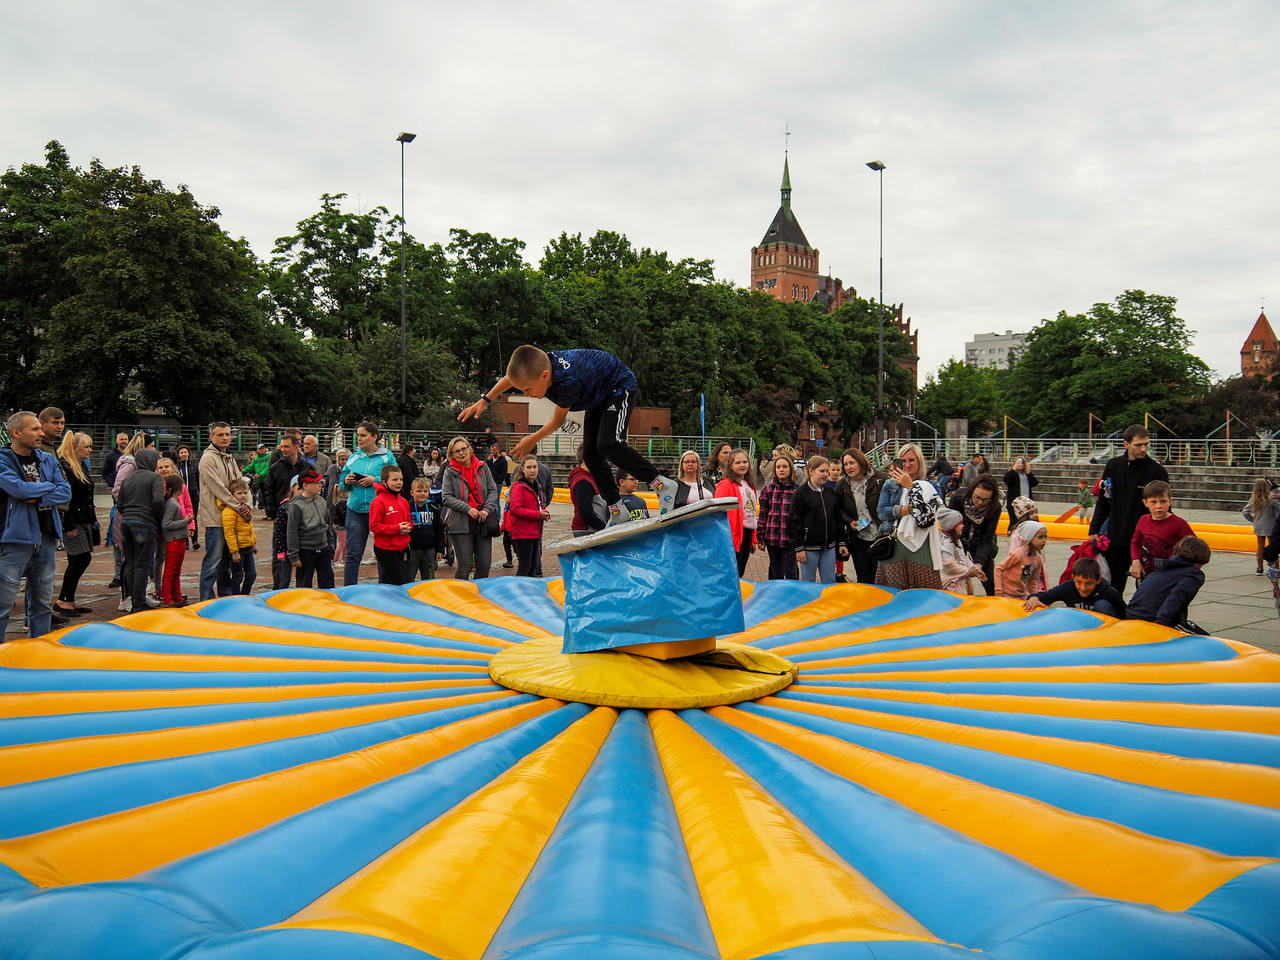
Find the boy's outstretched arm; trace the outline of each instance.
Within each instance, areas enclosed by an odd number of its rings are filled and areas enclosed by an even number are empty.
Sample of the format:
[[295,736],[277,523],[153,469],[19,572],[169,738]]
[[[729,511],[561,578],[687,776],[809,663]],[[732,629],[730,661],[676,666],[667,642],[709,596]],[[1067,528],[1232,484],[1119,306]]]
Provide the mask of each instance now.
[[493,387],[478,400],[463,409],[458,416],[458,421],[465,421],[479,415],[492,400],[500,397],[515,386],[505,374]]
[[535,449],[538,441],[558,430],[565,420],[569,410],[565,407],[557,406],[549,421],[542,428],[519,441],[511,452],[511,457],[518,463],[526,455]]

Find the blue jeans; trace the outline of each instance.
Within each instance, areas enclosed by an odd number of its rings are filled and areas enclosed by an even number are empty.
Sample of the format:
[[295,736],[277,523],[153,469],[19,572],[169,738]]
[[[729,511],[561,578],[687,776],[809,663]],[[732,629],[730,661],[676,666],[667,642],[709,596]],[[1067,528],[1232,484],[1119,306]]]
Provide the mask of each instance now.
[[228,565],[229,581],[229,589],[231,594],[240,595],[249,595],[256,580],[256,565],[255,556],[251,548],[243,548],[230,561]]
[[4,640],[11,611],[25,578],[26,594],[25,604],[30,637],[35,637],[47,633],[51,625],[51,606],[55,574],[57,537],[45,534],[40,545],[28,544],[0,544],[0,643]]
[[343,586],[358,583],[360,566],[369,536],[369,513],[361,513],[348,507],[345,526],[346,536],[346,551],[344,561]]
[[205,527],[205,536],[204,540],[205,552],[201,565],[200,580],[200,600],[207,600],[230,595],[232,591],[229,576],[229,563],[223,529],[219,526]]
[[799,565],[800,575],[799,579],[803,582],[813,583],[816,573],[820,583],[827,584],[835,582],[835,562],[836,550],[832,548],[823,550],[809,549],[805,551],[806,561]]

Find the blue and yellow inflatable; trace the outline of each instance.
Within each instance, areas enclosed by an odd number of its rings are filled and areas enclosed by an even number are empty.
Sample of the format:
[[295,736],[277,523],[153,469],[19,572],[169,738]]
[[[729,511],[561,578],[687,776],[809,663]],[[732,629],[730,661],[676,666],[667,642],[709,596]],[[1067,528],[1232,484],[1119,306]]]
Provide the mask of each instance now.
[[564,622],[562,583],[501,578],[279,593],[141,614],[0,646],[0,958],[127,958],[131,960],[601,958],[612,960],[875,960],[1280,957],[1280,658],[1242,644],[1059,609],[1025,615],[1013,601],[845,585],[743,584],[746,631],[727,639],[786,658],[799,674],[781,691],[738,705],[643,710],[572,703],[508,689],[490,680],[490,658],[529,640],[559,640]]

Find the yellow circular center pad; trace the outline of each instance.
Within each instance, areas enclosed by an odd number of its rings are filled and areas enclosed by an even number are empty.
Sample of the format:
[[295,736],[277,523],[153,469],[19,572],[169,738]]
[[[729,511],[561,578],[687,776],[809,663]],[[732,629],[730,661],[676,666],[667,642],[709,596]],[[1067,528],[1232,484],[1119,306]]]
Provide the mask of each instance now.
[[732,704],[769,695],[791,684],[797,675],[797,667],[782,657],[753,647],[720,641],[714,652],[676,660],[661,660],[619,651],[563,654],[559,638],[533,639],[505,649],[492,658],[489,671],[493,681],[514,690],[562,700],[617,707],[682,709]]

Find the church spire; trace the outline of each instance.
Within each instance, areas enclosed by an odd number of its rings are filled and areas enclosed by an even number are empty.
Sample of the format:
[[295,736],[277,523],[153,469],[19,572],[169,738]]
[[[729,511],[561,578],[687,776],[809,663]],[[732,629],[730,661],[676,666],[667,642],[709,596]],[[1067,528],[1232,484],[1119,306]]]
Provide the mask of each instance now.
[[789,175],[789,158],[784,151],[784,168],[781,186],[781,206],[789,210],[791,205],[791,194],[792,190]]

